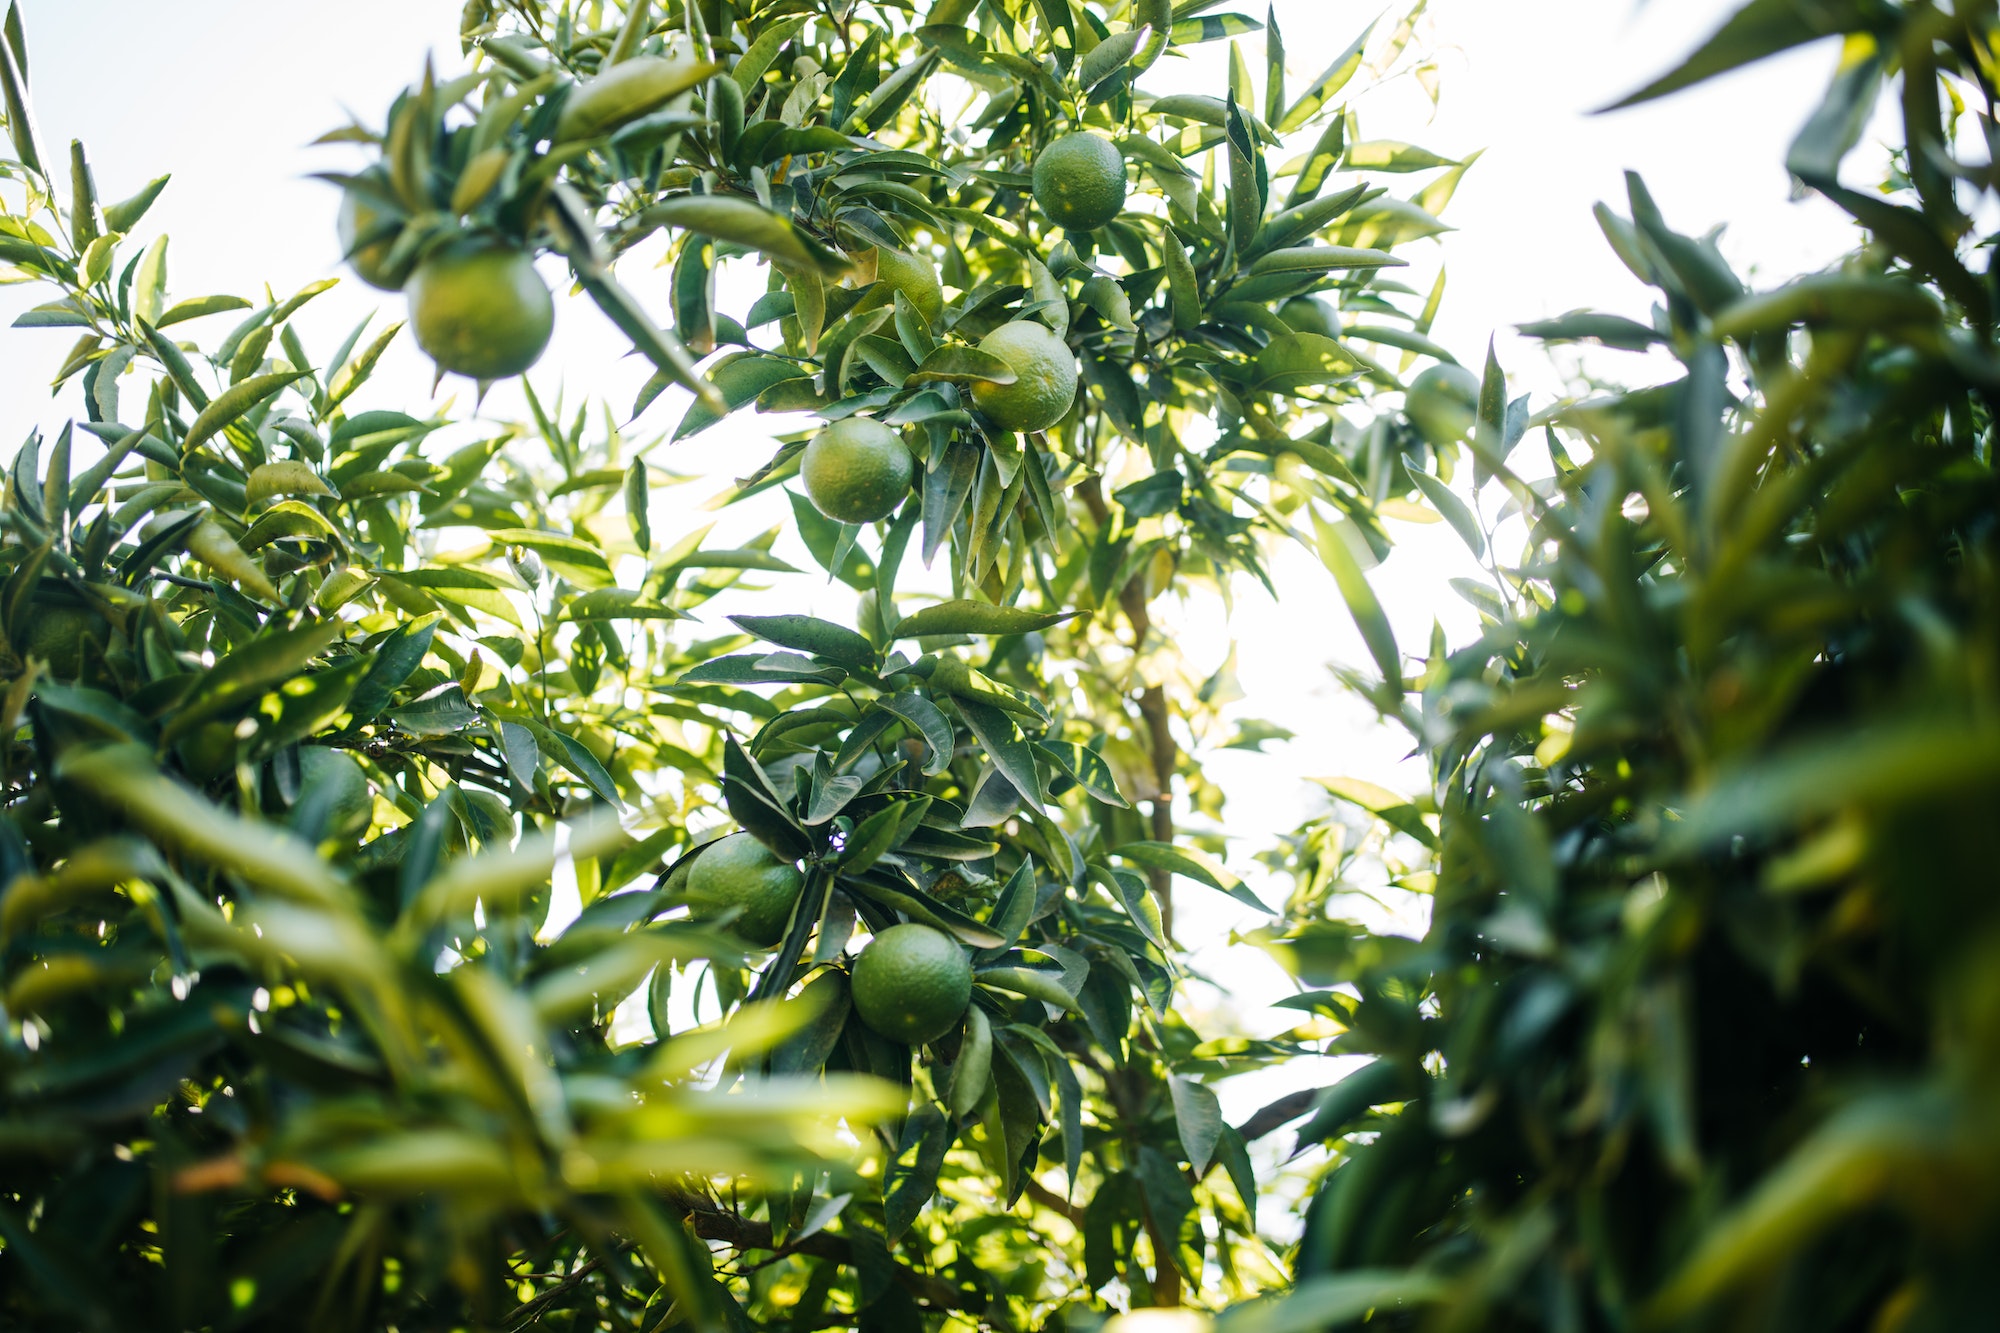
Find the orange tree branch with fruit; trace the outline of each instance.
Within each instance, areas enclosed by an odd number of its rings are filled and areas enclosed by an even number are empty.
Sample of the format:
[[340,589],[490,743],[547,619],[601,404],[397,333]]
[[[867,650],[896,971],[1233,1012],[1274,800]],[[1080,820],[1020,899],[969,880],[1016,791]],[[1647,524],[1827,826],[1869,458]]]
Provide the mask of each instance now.
[[[502,427],[362,405],[397,327],[315,357],[292,319],[313,296],[170,300],[164,241],[134,239],[159,185],[105,208],[78,147],[65,200],[33,133],[18,22],[9,27],[6,260],[57,293],[23,322],[77,331],[60,376],[83,415],[15,456],[7,484],[5,929],[9,1181],[0,1216],[20,1316],[119,1328],[148,1315],[186,1326],[432,1327],[627,1324],[911,1327],[947,1313],[1003,1329],[1129,1302],[1213,1304],[1275,1283],[1244,1132],[1223,1122],[1211,1083],[1310,1041],[1205,1044],[1174,1008],[1173,875],[1255,901],[1220,861],[1219,802],[1192,749],[1216,729],[1214,705],[1159,624],[1171,601],[1263,570],[1274,541],[1316,549],[1378,642],[1355,553],[1387,549],[1376,506],[1453,465],[1456,377],[1429,370],[1409,387],[1443,425],[1418,431],[1367,406],[1423,356],[1456,367],[1426,336],[1438,298],[1396,284],[1397,248],[1432,235],[1462,167],[1406,146],[1356,142],[1343,90],[1407,56],[1409,24],[1361,37],[1293,97],[1273,24],[1260,99],[1240,49],[1222,96],[1149,96],[1139,81],[1179,47],[1257,30],[1203,5],[941,0],[921,14],[890,4],[474,4],[465,9],[465,73],[425,76],[373,127],[337,131],[365,160],[339,176],[343,243],[363,280],[407,295],[411,333],[441,372],[486,382],[530,371],[548,346],[553,299],[534,261],[549,253],[655,369],[631,417],[678,385],[689,402],[664,447],[748,408],[817,415],[734,490],[738,503],[785,488],[795,529],[823,571],[860,594],[855,629],[781,608],[702,623],[701,608],[754,574],[787,572],[771,530],[739,548],[655,529],[654,467],[616,419],[528,399],[531,421]],[[620,261],[663,234],[672,275],[666,307],[649,310],[619,278]],[[763,264],[768,289],[745,310],[717,308],[718,271]],[[1359,165],[1434,173],[1410,200],[1348,173]],[[550,923],[555,880],[574,881],[582,915]],[[184,339],[181,323],[237,312],[221,339]],[[898,589],[920,564],[949,581],[939,597]],[[1406,687],[1392,654],[1373,695],[1391,707]],[[89,1230],[43,1225],[105,1195]]]

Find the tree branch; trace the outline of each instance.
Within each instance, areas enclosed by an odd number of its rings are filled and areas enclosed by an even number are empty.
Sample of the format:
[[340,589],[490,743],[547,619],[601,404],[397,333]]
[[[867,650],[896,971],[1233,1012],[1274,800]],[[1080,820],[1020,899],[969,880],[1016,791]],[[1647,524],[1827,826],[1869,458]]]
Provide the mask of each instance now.
[[[1138,697],[1138,709],[1145,724],[1153,766],[1156,794],[1150,801],[1150,836],[1155,841],[1173,841],[1172,782],[1179,751],[1170,731],[1170,714],[1163,687],[1156,685],[1145,688]],[[1152,627],[1142,576],[1137,576],[1117,591],[1119,603],[1131,628],[1133,653],[1141,652]],[[1161,910],[1163,934],[1171,940],[1175,929],[1170,871],[1148,867],[1148,881]],[[1100,528],[1109,522],[1110,512],[1094,475],[1074,489]]]

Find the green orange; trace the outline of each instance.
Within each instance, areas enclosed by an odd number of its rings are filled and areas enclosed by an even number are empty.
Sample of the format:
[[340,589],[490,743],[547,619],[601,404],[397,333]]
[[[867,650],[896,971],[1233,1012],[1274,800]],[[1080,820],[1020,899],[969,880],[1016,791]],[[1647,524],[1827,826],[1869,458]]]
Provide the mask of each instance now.
[[1075,357],[1066,343],[1045,325],[1032,321],[1013,321],[990,332],[978,345],[980,350],[995,356],[1016,373],[1012,384],[976,380],[971,388],[975,406],[997,425],[1007,431],[1028,432],[1044,430],[1060,421],[1069,409],[1076,393],[1077,371]]
[[1100,136],[1078,131],[1062,137],[1043,150],[1034,163],[1031,186],[1038,205],[1050,220],[1069,230],[1091,231],[1110,223],[1122,210],[1128,189],[1123,155],[1115,145]]
[[761,947],[772,947],[783,938],[803,886],[803,876],[794,864],[781,858],[750,834],[741,833],[727,836],[701,852],[686,874],[686,891],[692,912],[698,916],[714,915],[732,907],[741,909],[729,927],[744,940]]
[[915,922],[893,926],[874,937],[858,956],[852,970],[852,1000],[864,1023],[882,1035],[912,1046],[938,1040],[954,1028],[963,1015],[971,995],[972,969],[965,951],[954,938],[933,927]]
[[73,680],[83,672],[88,640],[94,636],[101,648],[109,636],[109,626],[95,610],[82,605],[38,596],[26,608],[25,624],[18,628],[17,652],[23,659],[33,657],[46,663],[51,676],[60,680]]
[[508,378],[532,367],[547,347],[553,330],[554,308],[550,291],[536,271],[532,255],[524,248],[492,238],[467,238],[449,244],[423,260],[405,286],[417,343],[442,369],[484,381]]
[[407,261],[392,267],[388,260],[399,233],[388,231],[365,244],[358,244],[362,238],[377,231],[387,215],[373,203],[351,190],[344,193],[337,219],[337,231],[343,254],[356,275],[370,286],[387,291],[401,290],[410,275]]
[[1462,365],[1443,363],[1428,368],[1411,381],[1405,393],[1405,414],[1424,439],[1436,447],[1461,441],[1476,422],[1480,389],[1480,379]]
[[936,267],[928,255],[882,248],[877,251],[877,278],[894,290],[902,293],[929,323],[936,324],[943,312],[943,294]]
[[1313,333],[1332,338],[1342,337],[1342,328],[1336,313],[1323,301],[1310,295],[1293,298],[1283,303],[1278,312],[1280,319],[1295,332]]
[[828,425],[813,438],[801,456],[800,471],[808,498],[823,515],[843,523],[871,523],[890,516],[909,492],[915,473],[915,463],[907,447],[893,430],[869,418],[851,417]]

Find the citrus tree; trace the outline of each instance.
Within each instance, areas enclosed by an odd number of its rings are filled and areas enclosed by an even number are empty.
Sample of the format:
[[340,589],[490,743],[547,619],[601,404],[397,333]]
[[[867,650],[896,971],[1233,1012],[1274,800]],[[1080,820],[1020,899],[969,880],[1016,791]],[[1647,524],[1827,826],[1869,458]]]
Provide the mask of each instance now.
[[[1797,179],[1853,216],[1862,244],[1829,270],[1752,292],[1707,239],[1676,232],[1636,176],[1625,213],[1599,206],[1606,239],[1657,300],[1649,320],[1587,310],[1527,328],[1545,339],[1670,353],[1678,370],[1660,386],[1517,412],[1489,358],[1473,432],[1474,487],[1522,518],[1526,548],[1470,594],[1482,609],[1482,634],[1454,648],[1434,640],[1400,720],[1427,751],[1434,785],[1412,801],[1347,783],[1358,817],[1305,829],[1287,855],[1299,889],[1272,943],[1318,991],[1307,1002],[1348,1029],[1333,1048],[1366,1061],[1300,1110],[1302,1142],[1336,1145],[1296,1254],[1297,1292],[1247,1318],[1254,1327],[1929,1329],[1973,1327],[1989,1318],[2000,1220],[2000,999],[1990,809],[2000,786],[1995,389],[1992,168],[1966,144],[1991,133],[1997,20],[1992,5],[1795,5],[1757,0],[1633,102],[1665,94],[1832,32],[1844,39],[1839,70],[1786,160]],[[1388,879],[1432,896],[1423,939],[1376,937],[1338,918],[1338,894]],[[1838,176],[1891,79],[1900,85],[1900,139],[1881,189],[1854,189]],[[1467,541],[1485,558],[1491,534],[1471,524]]]
[[[293,319],[314,294],[170,298],[164,238],[141,239],[160,182],[107,206],[77,145],[64,173],[35,136],[18,16],[0,50],[10,138],[3,258],[53,294],[19,322],[76,331],[57,381],[82,412],[74,427],[18,451],[5,490],[6,814],[0,833],[7,1045],[0,1227],[10,1318],[96,1327],[354,1327],[1025,1324],[1130,1304],[1214,1303],[1282,1280],[1256,1228],[1248,1142],[1275,1122],[1225,1125],[1210,1082],[1299,1046],[1203,1042],[1174,1011],[1173,875],[1248,899],[1212,832],[1176,827],[1176,788],[1199,823],[1221,811],[1189,748],[1211,733],[1226,679],[1196,680],[1154,618],[1157,600],[1262,571],[1271,541],[1303,540],[1326,558],[1373,632],[1362,564],[1386,547],[1377,507],[1414,504],[1458,448],[1364,407],[1416,363],[1439,298],[1395,283],[1396,247],[1431,236],[1464,164],[1359,135],[1341,96],[1371,51],[1377,73],[1405,58],[1411,24],[1368,31],[1292,94],[1275,21],[1266,30],[1261,94],[1240,50],[1218,95],[1149,96],[1138,81],[1179,46],[1255,32],[1256,21],[1201,5],[1036,3],[485,5],[465,8],[466,73],[424,76],[374,125],[336,131],[364,160],[338,179],[347,256],[363,281],[405,292],[414,340],[446,372],[484,383],[531,370],[549,340],[553,299],[535,259],[550,254],[656,370],[629,417],[678,385],[689,401],[666,440],[627,440],[626,414],[542,406],[504,426],[362,405],[398,326],[316,357]],[[655,527],[652,453],[750,407],[817,416],[734,488],[736,502],[786,489],[792,525],[824,572],[860,594],[857,628],[769,607],[713,624],[703,606],[784,563],[771,532],[738,548]],[[671,265],[668,308],[649,311],[617,273],[644,246]],[[1427,371],[1410,389],[1440,422],[1465,411],[1463,371]],[[746,310],[716,301],[745,267],[769,277]],[[1431,172],[1411,199],[1355,176]],[[949,594],[915,598],[902,580],[922,564]],[[575,887],[582,915],[551,920],[556,881]],[[181,327],[228,314],[219,339]]]

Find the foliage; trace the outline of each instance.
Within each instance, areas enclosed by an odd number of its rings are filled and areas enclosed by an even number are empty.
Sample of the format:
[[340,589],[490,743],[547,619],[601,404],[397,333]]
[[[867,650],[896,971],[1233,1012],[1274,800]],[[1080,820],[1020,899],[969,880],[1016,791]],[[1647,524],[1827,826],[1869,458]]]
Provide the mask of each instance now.
[[[1951,1329],[1989,1320],[2000,1220],[2000,920],[1995,914],[1991,809],[2000,789],[2000,583],[1991,236],[1992,168],[1961,146],[1993,130],[1993,6],[1797,5],[1756,0],[1649,97],[1834,30],[1846,34],[1841,70],[1790,151],[1790,170],[1857,220],[1865,243],[1832,270],[1749,292],[1709,240],[1673,232],[1636,176],[1627,217],[1599,208],[1605,235],[1634,273],[1661,293],[1650,323],[1583,311],[1529,331],[1670,354],[1679,372],[1661,386],[1558,405],[1532,422],[1489,358],[1473,448],[1476,488],[1522,516],[1529,536],[1520,563],[1469,589],[1485,631],[1456,650],[1435,640],[1399,719],[1427,750],[1435,786],[1414,804],[1350,782],[1338,790],[1378,831],[1357,843],[1329,824],[1298,839],[1293,917],[1271,940],[1319,990],[1312,1005],[1348,1028],[1334,1049],[1367,1060],[1318,1097],[1300,1138],[1338,1145],[1297,1249],[1298,1292],[1245,1315],[1245,1326],[1431,1328]],[[1435,897],[1423,939],[1370,936],[1328,911],[1337,894],[1365,884],[1371,858]],[[1882,192],[1843,187],[1836,174],[1890,79],[1900,79],[1903,142]],[[1546,444],[1555,476],[1545,485],[1520,480],[1528,435]],[[1491,539],[1460,499],[1475,553]]]
[[[78,331],[61,374],[87,418],[13,459],[4,508],[7,811],[0,832],[6,1035],[0,1047],[0,1300],[15,1325],[371,1328],[919,1325],[1087,1320],[1120,1287],[1136,1305],[1245,1295],[1279,1277],[1256,1232],[1247,1136],[1223,1122],[1209,1081],[1296,1047],[1205,1046],[1173,1010],[1172,875],[1249,895],[1172,817],[1175,782],[1204,819],[1221,810],[1185,743],[1210,732],[1227,673],[1198,683],[1152,618],[1154,599],[1251,570],[1304,522],[1332,551],[1381,552],[1377,501],[1411,502],[1426,446],[1387,418],[1365,429],[1336,413],[1399,381],[1350,342],[1290,328],[1275,310],[1318,291],[1359,320],[1347,333],[1414,363],[1438,304],[1387,279],[1395,247],[1433,234],[1463,164],[1356,137],[1342,102],[1369,34],[1291,99],[1273,23],[1261,102],[1238,50],[1225,97],[1149,97],[1136,81],[1173,47],[1257,29],[1199,4],[939,0],[921,16],[902,6],[469,4],[466,74],[414,86],[376,130],[339,130],[368,160],[342,177],[351,245],[372,280],[392,281],[468,235],[552,253],[657,370],[633,416],[678,383],[693,395],[672,440],[748,406],[899,426],[919,463],[916,494],[883,525],[839,525],[794,496],[794,523],[821,567],[862,594],[859,630],[780,610],[697,624],[717,594],[786,567],[771,544],[709,549],[706,531],[654,532],[655,462],[615,419],[527,395],[532,423],[498,429],[359,405],[396,325],[315,359],[292,319],[314,295],[167,299],[166,238],[134,239],[165,179],[105,207],[75,146],[66,209],[32,127],[18,14],[0,44],[13,158],[0,255],[58,294],[20,322]],[[902,920],[940,927],[973,953],[976,995],[961,1030],[913,1051],[849,1015],[850,944]],[[799,908],[773,951],[682,915],[685,873],[727,818],[806,870]],[[1020,319],[1043,323],[1077,353],[1084,387],[1056,427],[1024,438],[994,428],[968,399],[1009,372],[973,344]],[[1055,235],[1028,198],[1037,149],[1080,125],[1111,136],[1142,178],[1125,214],[1095,233]],[[618,263],[665,235],[672,331],[617,279]],[[769,291],[743,312],[716,308],[719,269],[768,262]],[[909,562],[944,556],[951,597],[919,606],[897,588]],[[732,493],[747,500],[795,478],[803,432]],[[1438,172],[1410,201],[1344,175],[1359,167]],[[364,827],[347,822],[338,760],[350,757],[374,796]],[[239,311],[220,340],[182,341],[181,323]],[[556,881],[575,884],[582,915],[552,922]],[[1378,72],[1406,51],[1408,22],[1378,41]]]

